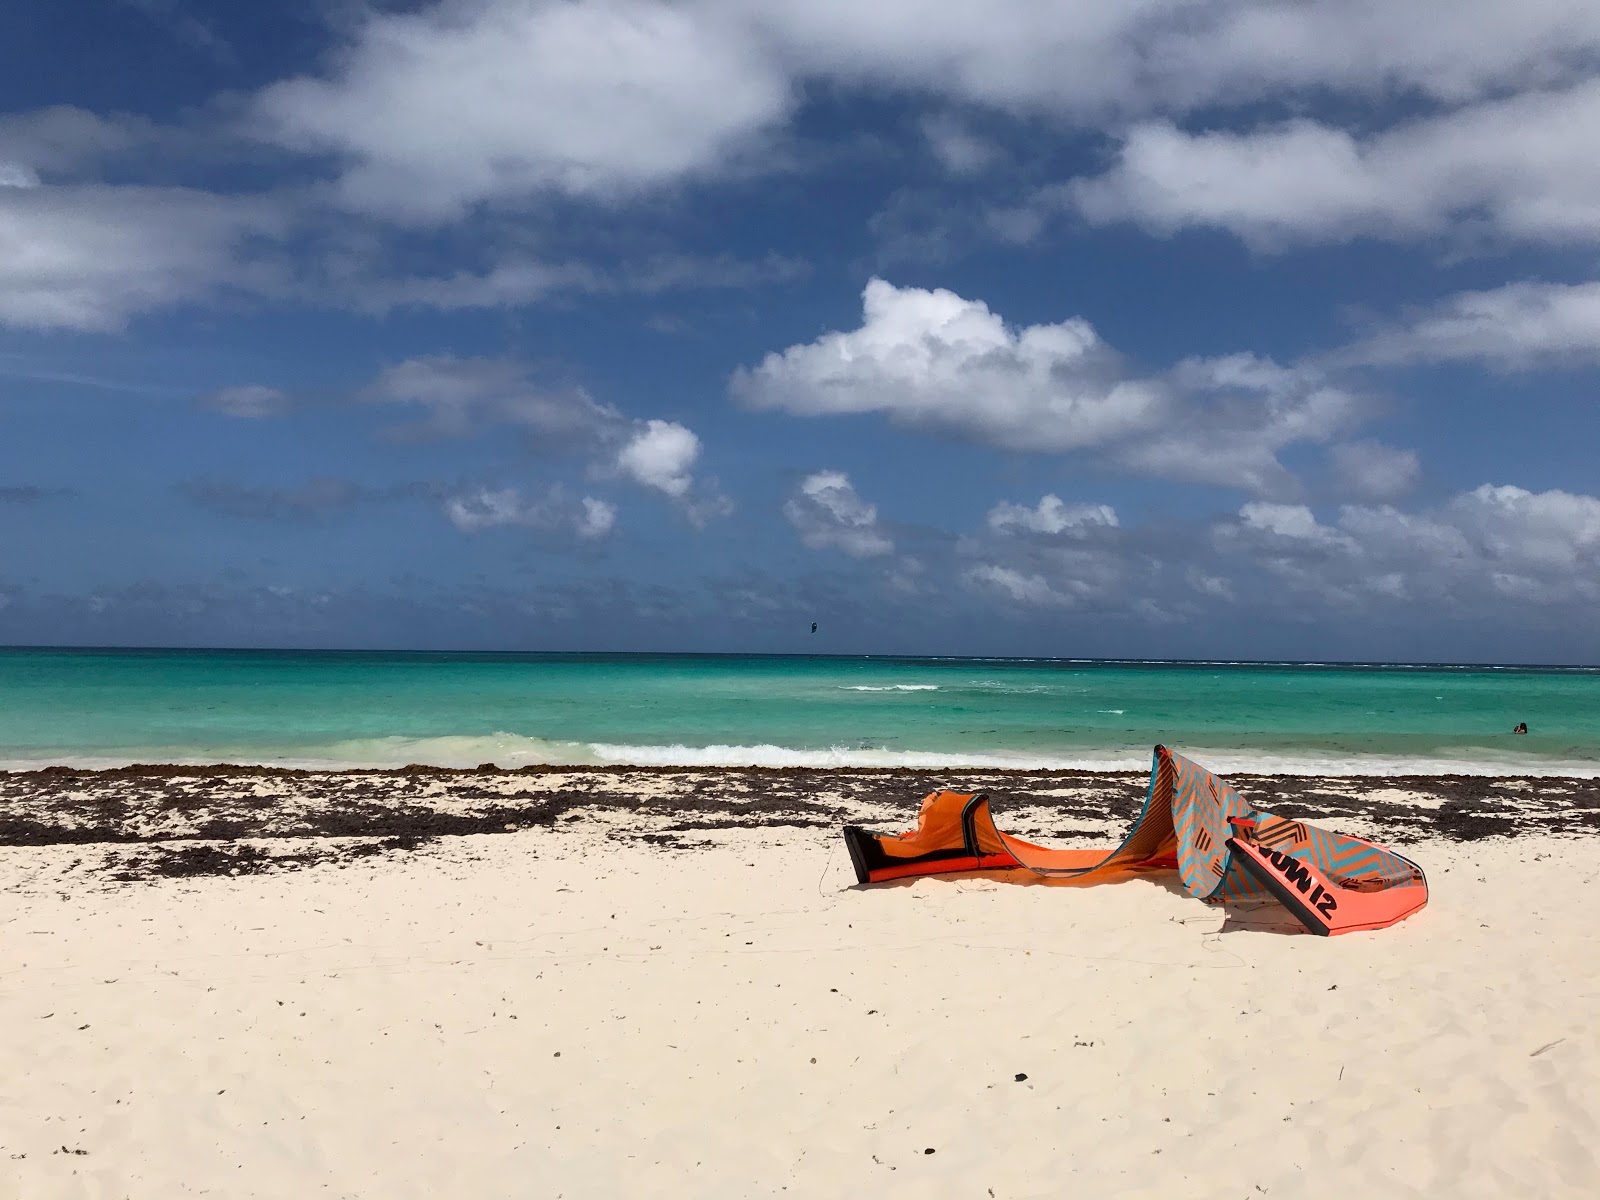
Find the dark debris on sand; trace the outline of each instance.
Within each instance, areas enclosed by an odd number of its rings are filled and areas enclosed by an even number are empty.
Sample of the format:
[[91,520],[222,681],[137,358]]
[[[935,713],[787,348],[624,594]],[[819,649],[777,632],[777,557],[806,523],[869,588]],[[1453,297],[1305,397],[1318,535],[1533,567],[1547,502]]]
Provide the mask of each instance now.
[[[500,835],[609,813],[609,836],[682,852],[714,844],[720,830],[784,828],[830,831],[847,822],[897,831],[913,824],[920,797],[938,788],[989,792],[1003,826],[1025,836],[1066,837],[1095,843],[1133,820],[1143,803],[1148,777],[1141,773],[776,769],[557,768],[452,770],[419,766],[390,771],[305,771],[269,768],[156,766],[93,771],[59,768],[0,774],[0,846],[98,845],[109,877],[119,881],[212,875],[258,874],[409,851],[444,837]],[[1244,798],[1264,809],[1329,825],[1381,829],[1384,840],[1400,845],[1429,836],[1462,842],[1535,833],[1600,834],[1600,779],[1445,776],[1331,778],[1236,775],[1228,777]],[[1418,800],[1394,801],[1394,791],[1416,793]]]

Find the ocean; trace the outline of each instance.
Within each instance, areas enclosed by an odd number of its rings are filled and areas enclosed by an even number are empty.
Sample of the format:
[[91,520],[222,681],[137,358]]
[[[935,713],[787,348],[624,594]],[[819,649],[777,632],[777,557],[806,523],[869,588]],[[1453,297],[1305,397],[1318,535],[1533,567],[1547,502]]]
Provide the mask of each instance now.
[[1600,669],[1295,663],[1187,663],[973,658],[0,649],[0,767],[117,766],[135,763],[231,763],[334,768],[562,764],[610,765],[1147,769],[1152,745],[1162,742],[1220,771],[1301,774],[1600,774]]

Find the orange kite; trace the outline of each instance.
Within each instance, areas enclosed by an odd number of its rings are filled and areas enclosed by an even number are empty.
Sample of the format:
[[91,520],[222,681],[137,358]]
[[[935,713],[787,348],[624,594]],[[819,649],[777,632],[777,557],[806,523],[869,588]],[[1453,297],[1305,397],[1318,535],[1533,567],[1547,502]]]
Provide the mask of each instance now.
[[1252,808],[1224,780],[1163,746],[1156,746],[1148,795],[1139,817],[1121,845],[1112,851],[1048,848],[1000,832],[992,821],[988,795],[937,791],[923,799],[917,827],[897,837],[845,826],[844,834],[860,884],[923,875],[1012,868],[1079,884],[1105,882],[1151,871],[1176,869],[1190,894],[1210,904],[1277,899],[1313,933],[1328,935],[1388,927],[1421,909],[1429,899],[1425,875],[1419,865],[1377,844]]

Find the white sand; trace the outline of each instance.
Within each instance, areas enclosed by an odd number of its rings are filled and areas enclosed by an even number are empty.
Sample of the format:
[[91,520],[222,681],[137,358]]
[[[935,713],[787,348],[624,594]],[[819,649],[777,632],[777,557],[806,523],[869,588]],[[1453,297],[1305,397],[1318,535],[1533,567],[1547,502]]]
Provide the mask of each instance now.
[[1434,888],[1431,907],[1392,930],[1329,940],[1223,926],[1224,914],[1148,881],[1081,890],[970,879],[856,890],[840,840],[813,830],[726,831],[719,848],[686,854],[608,843],[592,824],[452,841],[413,856],[287,874],[108,886],[67,866],[78,849],[0,851],[0,1197],[848,1197],[1425,1197],[1600,1196],[1600,952],[1592,910],[1600,875],[1595,840],[1417,846]]

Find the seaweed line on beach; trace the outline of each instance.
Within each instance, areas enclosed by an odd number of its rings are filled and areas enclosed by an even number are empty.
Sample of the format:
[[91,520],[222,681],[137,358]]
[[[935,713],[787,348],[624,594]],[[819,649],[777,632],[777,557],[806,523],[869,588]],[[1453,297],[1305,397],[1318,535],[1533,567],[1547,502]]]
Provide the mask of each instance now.
[[[94,771],[61,767],[0,774],[0,847],[76,846],[100,848],[101,869],[116,882],[189,876],[253,874],[411,851],[445,837],[505,834],[604,817],[610,837],[673,851],[693,851],[725,831],[785,827],[830,830],[848,822],[899,830],[912,824],[921,796],[940,787],[989,792],[1002,823],[1023,836],[1101,843],[1137,816],[1148,780],[1142,773],[730,768],[538,768],[515,770],[414,767],[390,771],[331,771],[161,765]],[[1430,837],[1460,842],[1532,834],[1600,834],[1600,779],[1454,776],[1324,777],[1237,775],[1229,777],[1243,797],[1263,808],[1403,844]]]

